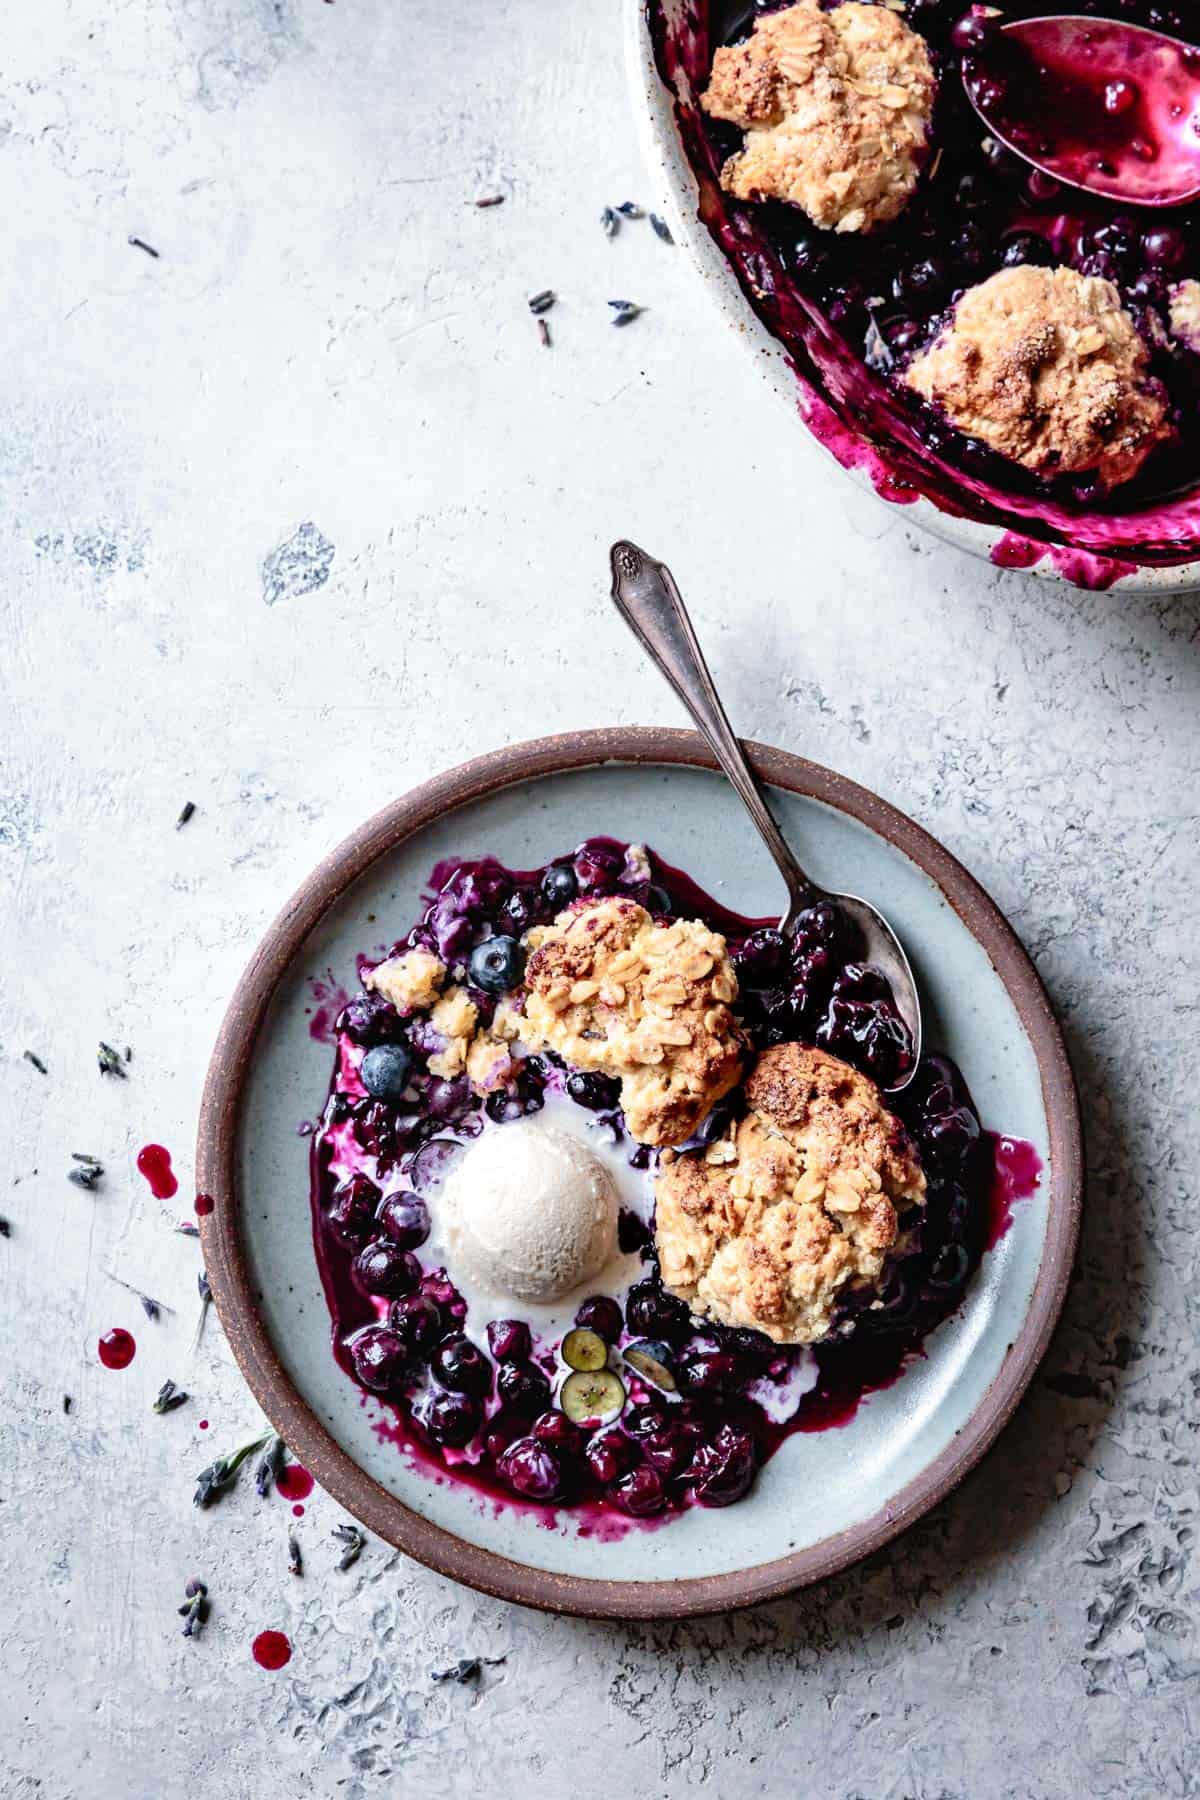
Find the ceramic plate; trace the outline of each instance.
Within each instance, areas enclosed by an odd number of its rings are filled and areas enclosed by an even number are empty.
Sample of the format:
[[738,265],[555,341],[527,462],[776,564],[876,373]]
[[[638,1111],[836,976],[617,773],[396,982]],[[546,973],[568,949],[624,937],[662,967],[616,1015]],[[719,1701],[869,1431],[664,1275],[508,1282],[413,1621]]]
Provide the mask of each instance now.
[[205,1259],[224,1326],[246,1378],[275,1426],[322,1486],[372,1531],[447,1575],[513,1601],[580,1614],[622,1617],[679,1616],[746,1605],[826,1576],[880,1546],[937,1502],[981,1456],[1011,1413],[1044,1351],[1064,1297],[1079,1223],[1081,1153],[1077,1098],[1062,1039],[1035,971],[1007,923],[965,870],[909,819],[842,777],[779,751],[750,747],[785,828],[817,882],[875,898],[900,932],[922,983],[929,1041],[959,1061],[986,1125],[1031,1140],[1046,1165],[1040,1187],[978,1271],[962,1308],[926,1340],[926,1352],[893,1387],[869,1397],[847,1427],[790,1438],[761,1472],[751,1498],[722,1512],[694,1508],[662,1528],[604,1543],[500,1505],[413,1467],[372,1429],[377,1409],[335,1364],[310,1231],[307,1143],[296,1127],[323,1106],[332,1053],[311,1035],[315,978],[354,988],[356,954],[408,928],[430,870],[440,857],[493,853],[509,866],[535,867],[594,833],[647,842],[729,907],[758,916],[781,908],[780,883],[736,799],[693,733],[627,727],[516,745],[429,781],[369,821],[315,871],[267,932],[233,998],[210,1065],[200,1124],[197,1184],[215,1203],[201,1223]]

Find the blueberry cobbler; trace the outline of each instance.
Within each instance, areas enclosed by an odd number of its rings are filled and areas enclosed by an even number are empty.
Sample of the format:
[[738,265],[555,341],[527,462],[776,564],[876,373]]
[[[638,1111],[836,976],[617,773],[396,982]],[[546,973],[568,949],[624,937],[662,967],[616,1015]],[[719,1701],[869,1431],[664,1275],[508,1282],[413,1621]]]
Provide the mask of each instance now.
[[832,903],[813,904],[787,942],[774,927],[730,914],[647,848],[594,838],[543,868],[515,873],[491,859],[438,865],[420,921],[384,954],[360,962],[361,991],[338,1015],[332,1089],[312,1142],[313,1229],[340,1364],[381,1405],[381,1430],[427,1466],[510,1504],[571,1509],[583,1531],[739,1501],[785,1436],[847,1421],[864,1394],[893,1380],[924,1334],[956,1306],[992,1234],[996,1157],[957,1070],[928,1054],[901,1093],[887,1094],[912,1068],[912,1046],[884,978],[862,962],[854,924]]
[[[648,0],[660,71],[676,93],[679,128],[701,184],[700,216],[730,260],[752,305],[793,356],[808,422],[847,465],[867,467],[880,491],[895,501],[929,497],[940,510],[1006,528],[996,559],[1025,567],[1049,553],[1073,577],[1102,586],[1139,564],[1185,562],[1200,552],[1200,206],[1130,207],[1077,190],[1032,167],[988,132],[967,93],[994,109],[1032,91],[1047,110],[1083,90],[1055,81],[1000,33],[1004,25],[1038,15],[1096,13],[1200,43],[1195,8],[1140,0],[1021,0],[1000,10],[945,0],[793,0],[790,5]],[[1102,83],[1086,119],[1099,118],[1097,168],[1116,133],[1130,154],[1154,161],[1144,96],[1133,78]],[[1180,62],[1193,106],[1200,108],[1200,49]],[[1035,105],[1028,152],[1040,148]]]

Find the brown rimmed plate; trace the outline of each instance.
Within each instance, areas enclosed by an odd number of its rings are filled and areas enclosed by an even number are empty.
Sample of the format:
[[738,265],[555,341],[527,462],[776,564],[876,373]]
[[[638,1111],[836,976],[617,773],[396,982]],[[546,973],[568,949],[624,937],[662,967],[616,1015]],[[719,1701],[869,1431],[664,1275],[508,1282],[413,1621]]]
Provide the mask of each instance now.
[[987,1125],[1031,1140],[1046,1164],[1040,1187],[979,1271],[962,1308],[926,1341],[926,1354],[890,1389],[872,1396],[846,1428],[788,1439],[745,1502],[720,1513],[696,1509],[665,1527],[606,1543],[482,1500],[460,1483],[433,1481],[377,1433],[377,1410],[335,1365],[310,1232],[306,1142],[296,1128],[322,1105],[331,1051],[312,1034],[317,984],[354,986],[355,955],[395,936],[412,921],[429,871],[441,856],[494,853],[512,866],[535,866],[597,832],[648,842],[736,910],[761,915],[780,905],[776,876],[700,740],[691,732],[629,727],[579,733],[512,746],[430,779],[371,819],[322,862],[271,925],[232,997],[209,1067],[199,1126],[197,1185],[215,1204],[201,1224],[205,1260],[224,1327],[247,1381],[272,1422],[317,1481],[371,1531],[440,1572],[488,1593],[539,1608],[600,1617],[678,1617],[745,1606],[826,1577],[880,1547],[938,1502],[982,1456],[1014,1409],[1046,1348],[1066,1291],[1080,1220],[1082,1153],[1077,1093],[1060,1031],[1034,967],[1004,917],[962,866],[908,817],[839,775],[774,748],[749,747],[783,821],[819,882],[876,898],[902,935],[921,981],[930,1041],[960,1062]]

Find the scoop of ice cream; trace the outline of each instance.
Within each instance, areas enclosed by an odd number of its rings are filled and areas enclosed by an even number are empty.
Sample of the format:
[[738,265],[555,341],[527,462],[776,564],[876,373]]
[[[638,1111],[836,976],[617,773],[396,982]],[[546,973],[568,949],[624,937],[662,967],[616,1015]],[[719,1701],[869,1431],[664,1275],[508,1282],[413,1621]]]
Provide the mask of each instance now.
[[914,190],[927,146],[936,83],[926,45],[892,9],[850,0],[827,13],[820,10],[817,0],[799,0],[798,4],[758,17],[748,40],[715,51],[710,84],[700,103],[711,116],[742,127],[745,147],[725,163],[720,184],[741,200],[777,198],[802,208],[817,225],[841,232],[863,231],[897,216]]
[[656,1186],[656,1238],[664,1284],[698,1313],[730,1326],[754,1328],[781,1343],[809,1343],[828,1335],[842,1290],[877,1288],[898,1235],[898,1215],[925,1204],[925,1179],[902,1126],[885,1108],[878,1090],[865,1076],[821,1050],[788,1043],[764,1051],[746,1083],[747,1112],[731,1136],[696,1154],[665,1158]]
[[946,327],[905,372],[906,383],[944,413],[958,429],[987,443],[993,450],[1044,476],[1094,471],[1099,485],[1108,489],[1131,478],[1157,444],[1170,434],[1166,394],[1148,369],[1149,352],[1111,282],[1069,269],[1023,265],[1000,271],[964,293]]
[[533,1303],[552,1302],[595,1276],[616,1250],[617,1193],[608,1170],[579,1140],[555,1128],[524,1119],[485,1133],[470,1146],[449,1177],[442,1192],[442,1207],[451,1248],[460,1259],[466,1275],[494,1293]]

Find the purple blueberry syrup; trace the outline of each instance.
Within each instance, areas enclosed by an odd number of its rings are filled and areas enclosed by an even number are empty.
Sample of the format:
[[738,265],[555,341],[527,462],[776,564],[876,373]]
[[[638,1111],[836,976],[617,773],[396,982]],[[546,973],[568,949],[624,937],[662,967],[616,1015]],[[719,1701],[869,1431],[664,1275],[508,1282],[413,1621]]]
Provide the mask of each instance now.
[[[550,1056],[521,1061],[500,1107],[428,1072],[441,1039],[366,995],[348,1000],[336,1022],[334,1073],[321,1121],[310,1142],[314,1241],[341,1367],[386,1408],[378,1430],[435,1474],[546,1518],[569,1508],[593,1536],[617,1536],[634,1521],[661,1522],[691,1505],[726,1507],[751,1491],[756,1471],[787,1436],[847,1423],[866,1395],[893,1382],[928,1332],[957,1307],[984,1252],[1007,1230],[1013,1202],[1033,1191],[1041,1167],[1030,1145],[986,1135],[961,1077],[949,1060],[929,1053],[893,1107],[918,1149],[928,1182],[925,1212],[901,1220],[901,1245],[877,1307],[847,1299],[834,1338],[809,1353],[780,1348],[756,1332],[700,1323],[661,1283],[651,1231],[628,1210],[621,1215],[621,1250],[640,1260],[641,1272],[622,1294],[591,1293],[574,1310],[575,1337],[588,1340],[597,1360],[620,1373],[627,1401],[617,1417],[570,1417],[560,1344],[541,1342],[520,1317],[474,1315],[447,1269],[434,1265],[427,1242],[438,1203],[426,1197],[459,1147],[483,1130],[501,1129],[555,1089],[560,1104],[579,1108],[580,1129],[609,1130],[627,1152],[616,1088],[584,1089]],[[912,1053],[885,980],[861,962],[855,926],[835,905],[813,906],[787,943],[769,923],[733,915],[651,851],[645,865],[616,840],[595,838],[541,870],[512,872],[491,859],[438,865],[420,920],[392,949],[450,943],[454,977],[467,981],[479,944],[511,933],[514,894],[531,924],[546,922],[573,898],[618,892],[653,901],[656,914],[699,918],[726,935],[740,977],[737,1012],[755,1050],[793,1039],[815,1042],[885,1084]],[[409,1073],[406,1088],[370,1093],[360,1076],[364,1059],[382,1045],[401,1052]],[[805,1354],[815,1356],[815,1384],[782,1416],[763,1400],[764,1386],[783,1392]],[[693,1140],[703,1145],[738,1112],[734,1094]],[[627,1159],[649,1187],[655,1154],[637,1145]]]
[[[969,518],[1004,531],[992,555],[999,565],[1027,569],[1048,556],[1070,580],[1101,588],[1143,566],[1175,566],[1200,556],[1200,358],[1168,335],[1167,312],[1171,283],[1200,273],[1200,205],[1134,210],[1065,186],[1012,154],[987,134],[964,89],[964,67],[979,74],[989,25],[958,0],[909,0],[905,20],[927,41],[939,81],[930,155],[915,196],[897,220],[868,234],[821,232],[798,209],[776,202],[745,204],[722,192],[717,179],[725,159],[742,145],[739,130],[706,118],[699,107],[716,47],[746,38],[756,12],[778,10],[774,0],[757,8],[743,0],[649,0],[649,18],[660,75],[675,95],[678,130],[700,184],[699,217],[731,264],[749,303],[787,351],[799,381],[799,405],[810,427],[845,467],[865,469],[881,496],[902,504],[925,497],[945,515]],[[934,336],[960,293],[1002,268],[1020,262],[1063,265],[1113,281],[1152,353],[1150,370],[1168,389],[1174,437],[1154,453],[1135,480],[1102,496],[1087,475],[1040,478],[957,431],[898,380],[907,362]],[[1093,12],[1197,42],[1195,8],[1138,0],[1017,0],[1003,9],[1004,22],[1035,16]],[[1110,134],[1126,135],[1134,100],[1115,90],[1107,98]]]

